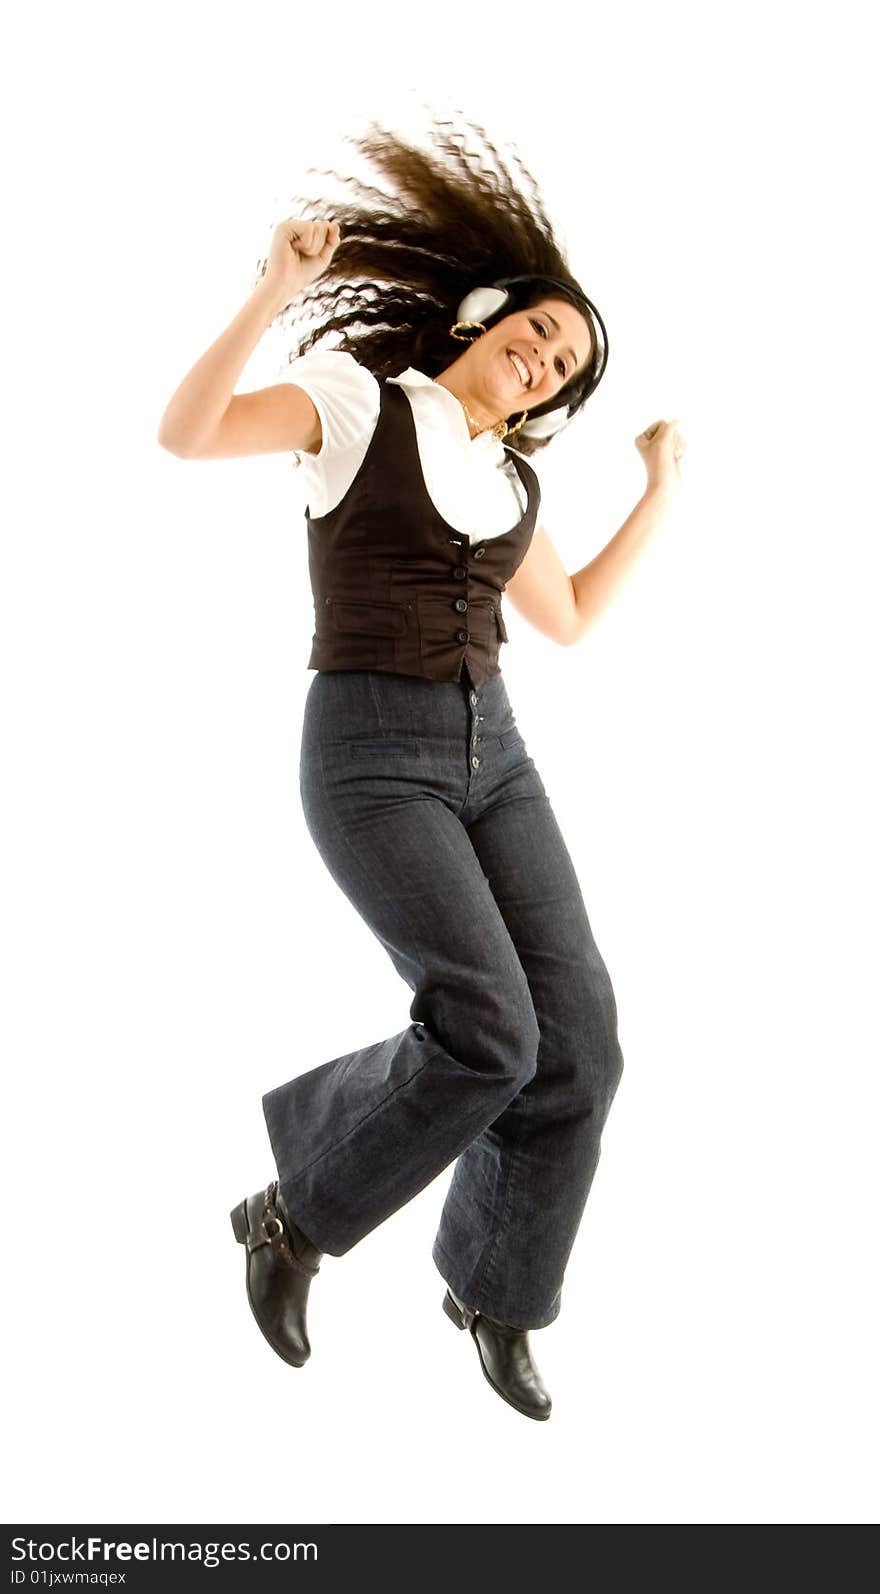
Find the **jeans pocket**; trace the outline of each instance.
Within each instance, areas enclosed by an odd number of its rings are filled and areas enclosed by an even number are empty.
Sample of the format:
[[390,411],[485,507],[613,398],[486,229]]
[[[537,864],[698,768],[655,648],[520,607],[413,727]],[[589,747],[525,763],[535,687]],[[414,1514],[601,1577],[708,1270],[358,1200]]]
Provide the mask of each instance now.
[[356,757],[380,757],[421,756],[421,746],[416,738],[392,738],[380,736],[363,736],[346,742],[344,750]]

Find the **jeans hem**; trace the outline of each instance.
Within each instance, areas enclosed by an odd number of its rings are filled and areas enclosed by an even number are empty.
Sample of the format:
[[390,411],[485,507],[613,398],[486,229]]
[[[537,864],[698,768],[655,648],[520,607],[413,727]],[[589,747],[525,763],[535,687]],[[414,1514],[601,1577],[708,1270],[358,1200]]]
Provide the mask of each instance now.
[[289,1193],[289,1186],[282,1174],[271,1125],[264,1107],[264,1117],[276,1170],[280,1192],[290,1216],[310,1242],[326,1255],[341,1256],[350,1246],[340,1247],[321,1234],[320,1223],[315,1224],[298,1197],[292,1197]]
[[524,1322],[520,1313],[512,1313],[480,1295],[475,1296],[468,1283],[457,1273],[453,1260],[445,1250],[439,1240],[435,1240],[431,1254],[438,1271],[451,1290],[471,1309],[521,1330],[537,1330],[550,1325],[558,1317],[561,1307],[559,1300],[549,1315],[543,1315],[540,1321]]

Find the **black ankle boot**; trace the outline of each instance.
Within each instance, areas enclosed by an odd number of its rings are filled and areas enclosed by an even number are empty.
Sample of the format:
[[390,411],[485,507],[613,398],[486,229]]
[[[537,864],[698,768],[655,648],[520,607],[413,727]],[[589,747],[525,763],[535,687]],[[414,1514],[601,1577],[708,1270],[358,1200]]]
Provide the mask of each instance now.
[[302,1366],[311,1354],[306,1322],[306,1309],[311,1280],[317,1274],[322,1254],[291,1220],[275,1180],[267,1189],[245,1199],[230,1214],[236,1240],[247,1247],[246,1288],[252,1312],[263,1334],[277,1354],[292,1366]]
[[532,1358],[528,1340],[528,1332],[495,1320],[467,1306],[448,1288],[442,1307],[459,1329],[468,1329],[475,1341],[482,1369],[487,1380],[499,1395],[521,1413],[537,1420],[546,1420],[551,1415],[552,1401]]

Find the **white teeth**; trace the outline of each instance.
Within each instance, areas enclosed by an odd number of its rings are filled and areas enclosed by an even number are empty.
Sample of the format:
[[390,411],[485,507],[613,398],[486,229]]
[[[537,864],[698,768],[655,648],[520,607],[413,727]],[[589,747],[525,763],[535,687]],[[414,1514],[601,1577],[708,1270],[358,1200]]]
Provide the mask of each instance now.
[[527,371],[523,363],[513,351],[508,351],[508,356],[516,371],[523,385],[529,386],[530,379]]

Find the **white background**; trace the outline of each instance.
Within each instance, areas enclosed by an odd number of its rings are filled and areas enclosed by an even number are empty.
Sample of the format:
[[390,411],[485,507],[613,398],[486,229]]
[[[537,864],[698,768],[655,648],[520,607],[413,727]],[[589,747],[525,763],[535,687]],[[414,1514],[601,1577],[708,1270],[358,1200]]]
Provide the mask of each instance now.
[[[4,77],[4,525],[2,608],[4,1029],[7,1519],[35,1522],[862,1522],[876,1520],[876,810],[877,268],[871,248],[876,130],[867,6],[620,4],[577,13],[537,6],[350,7],[261,5],[33,6],[12,25]],[[312,625],[302,493],[288,456],[185,463],[157,446],[157,424],[173,389],[246,299],[270,234],[311,166],[338,166],[364,116],[415,130],[422,101],[464,113],[518,150],[537,178],[576,275],[604,314],[612,350],[606,379],[576,426],[540,458],[544,521],[570,571],[585,565],[624,521],[644,486],[634,436],[655,419],[679,417],[688,442],[683,496],[603,621],[575,650],[556,648],[508,609],[507,689],[576,861],[595,934],[616,988],[625,1068],[556,1322],[531,1342],[555,1405],[549,1424],[530,1423],[492,1394],[468,1339],[449,1325],[430,1248],[451,1169],[343,1258],[327,1258],[310,1296],[311,1362],[296,1371],[275,1358],[251,1319],[228,1209],[274,1176],[259,1097],[288,1077],[405,1026],[411,995],[314,852],[298,803],[298,747]],[[278,381],[287,349],[270,332],[241,376],[239,391]]]

